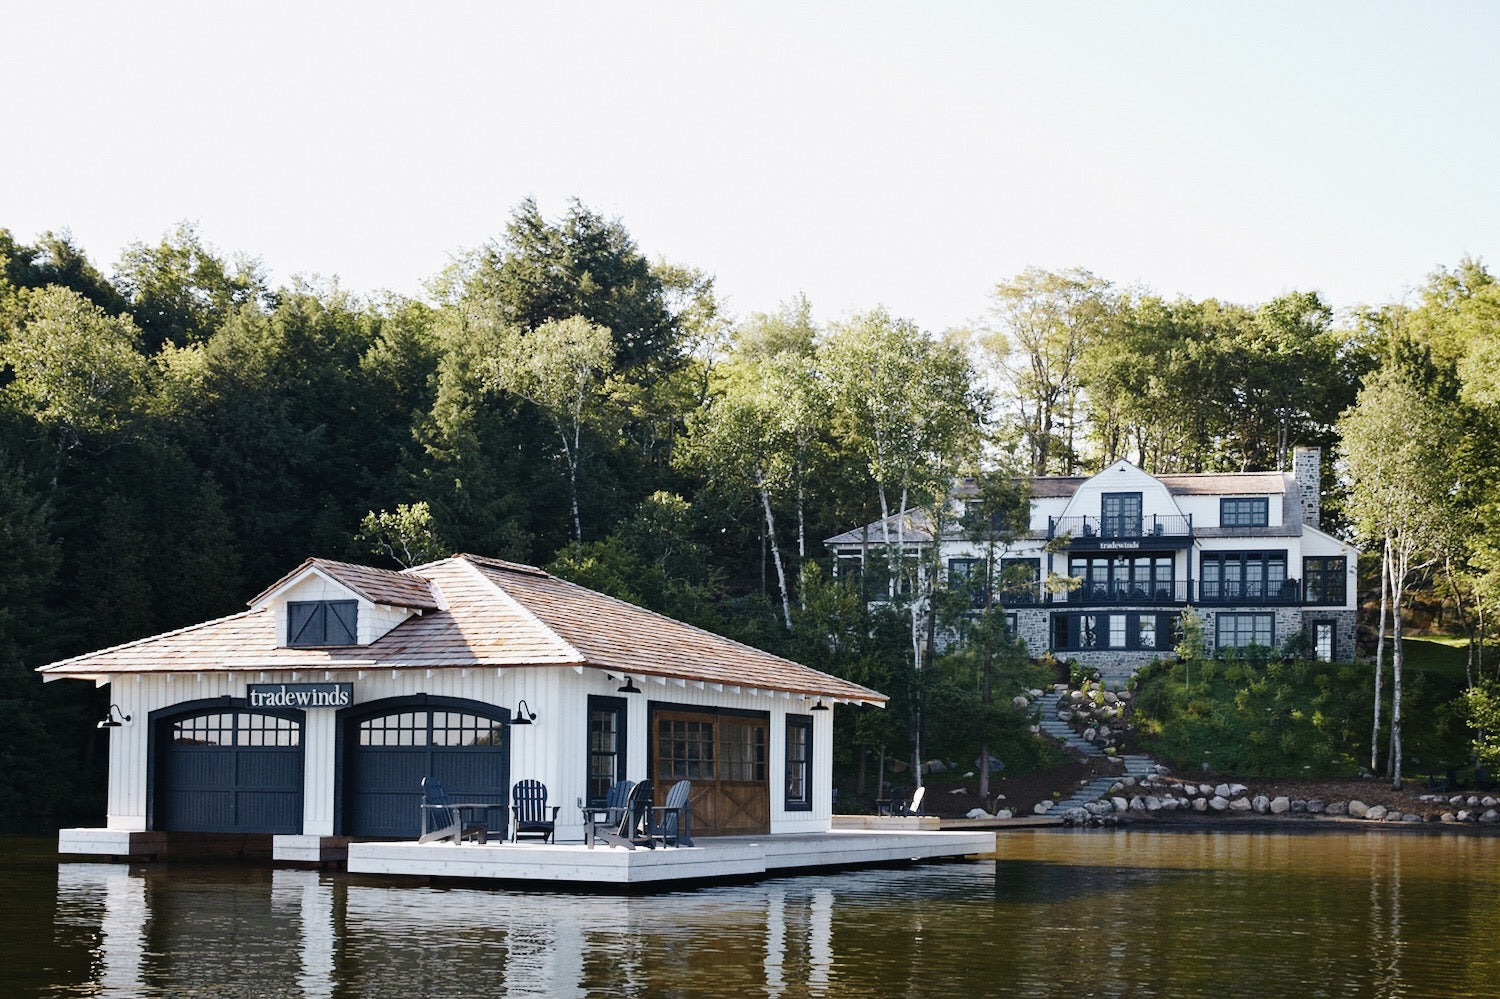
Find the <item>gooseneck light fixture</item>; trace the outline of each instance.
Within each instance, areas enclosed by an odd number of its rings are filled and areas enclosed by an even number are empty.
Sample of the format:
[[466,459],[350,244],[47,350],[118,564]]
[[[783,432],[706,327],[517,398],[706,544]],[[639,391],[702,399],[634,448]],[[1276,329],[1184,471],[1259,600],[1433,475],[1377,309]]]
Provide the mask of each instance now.
[[823,700],[820,697],[817,701],[809,710],[814,711],[826,711],[830,710],[828,705],[825,704]]
[[617,688],[617,692],[624,693],[637,694],[642,692],[640,688],[635,685],[633,677],[625,676],[625,684]]
[[123,727],[131,722],[131,716],[122,712],[118,705],[111,704],[105,719],[98,722],[95,728],[102,729],[109,729]]
[[530,725],[536,720],[537,716],[535,712],[531,710],[526,700],[522,698],[518,703],[517,707],[512,717],[511,722],[511,726],[522,725]]

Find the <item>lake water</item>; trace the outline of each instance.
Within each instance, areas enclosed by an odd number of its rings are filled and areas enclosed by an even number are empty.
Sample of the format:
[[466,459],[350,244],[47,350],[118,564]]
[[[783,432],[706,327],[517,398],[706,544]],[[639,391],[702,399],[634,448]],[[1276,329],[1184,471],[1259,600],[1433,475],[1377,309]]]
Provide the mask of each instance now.
[[47,839],[0,837],[0,980],[4,996],[214,997],[227,996],[881,996],[1495,996],[1500,986],[1500,837],[1454,834],[1035,830],[1002,834],[997,855],[982,861],[839,873],[635,897],[411,885],[357,876],[229,865],[121,865],[57,860]]

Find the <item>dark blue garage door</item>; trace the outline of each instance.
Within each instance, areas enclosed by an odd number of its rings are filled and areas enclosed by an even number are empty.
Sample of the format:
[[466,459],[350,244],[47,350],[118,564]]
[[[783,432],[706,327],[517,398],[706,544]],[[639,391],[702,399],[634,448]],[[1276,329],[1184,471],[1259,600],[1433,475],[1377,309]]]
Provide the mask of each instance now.
[[303,751],[301,717],[292,713],[272,714],[219,707],[157,721],[154,828],[167,831],[298,834],[302,827]]
[[[341,826],[344,836],[416,838],[420,831],[421,778],[431,776],[443,784],[451,801],[505,803],[509,783],[508,710],[479,702],[430,699],[421,703],[385,702],[349,710],[343,721],[343,758],[344,788]],[[496,808],[490,821],[498,830],[504,830],[505,812]]]

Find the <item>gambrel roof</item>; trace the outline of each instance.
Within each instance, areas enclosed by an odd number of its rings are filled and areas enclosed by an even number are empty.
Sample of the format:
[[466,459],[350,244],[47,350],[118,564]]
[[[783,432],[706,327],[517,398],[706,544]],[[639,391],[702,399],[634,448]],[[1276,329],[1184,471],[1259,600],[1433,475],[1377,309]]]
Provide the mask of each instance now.
[[[256,597],[248,611],[44,666],[38,670],[45,678],[84,677],[101,681],[132,673],[177,673],[264,670],[359,670],[376,669],[593,667],[619,677],[626,674],[794,693],[843,701],[883,705],[884,694],[557,578],[538,568],[472,555],[460,555],[399,572],[312,559]],[[372,602],[419,611],[368,645],[289,648],[278,641],[274,594],[311,572],[331,580]]]

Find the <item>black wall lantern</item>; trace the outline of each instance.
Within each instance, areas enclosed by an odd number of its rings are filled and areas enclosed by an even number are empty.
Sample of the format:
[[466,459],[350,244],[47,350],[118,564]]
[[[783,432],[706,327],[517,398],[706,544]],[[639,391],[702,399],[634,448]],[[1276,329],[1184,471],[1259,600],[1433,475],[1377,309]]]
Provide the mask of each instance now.
[[531,710],[526,700],[521,698],[510,722],[511,726],[522,725],[530,725],[535,721],[537,717],[536,713]]
[[105,719],[98,722],[95,728],[102,729],[109,729],[121,727],[131,722],[131,716],[122,712],[118,705],[111,704]]
[[812,711],[826,711],[830,710],[820,697],[815,704],[809,709]]
[[642,692],[640,688],[636,686],[632,677],[626,675],[625,684],[617,688],[617,692],[624,693],[637,694]]

